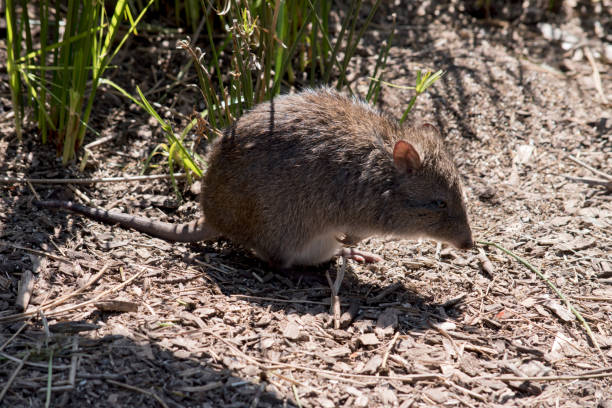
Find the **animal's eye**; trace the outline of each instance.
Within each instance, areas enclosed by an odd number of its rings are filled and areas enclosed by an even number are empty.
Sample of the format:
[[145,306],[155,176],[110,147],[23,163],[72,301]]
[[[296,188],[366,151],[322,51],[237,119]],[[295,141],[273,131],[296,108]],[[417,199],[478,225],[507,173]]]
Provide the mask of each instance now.
[[447,207],[447,203],[445,201],[441,200],[436,200],[432,202],[432,205],[434,208],[443,209]]

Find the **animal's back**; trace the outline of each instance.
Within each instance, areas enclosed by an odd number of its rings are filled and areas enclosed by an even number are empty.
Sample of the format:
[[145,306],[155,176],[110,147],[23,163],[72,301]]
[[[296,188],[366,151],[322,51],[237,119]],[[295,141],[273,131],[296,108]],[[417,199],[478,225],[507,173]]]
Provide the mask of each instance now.
[[209,167],[203,183],[202,206],[207,221],[228,238],[254,248],[265,258],[264,252],[276,253],[287,248],[294,250],[317,234],[326,233],[327,229],[339,228],[343,223],[343,208],[360,195],[363,184],[353,183],[356,179],[368,177],[360,163],[376,159],[370,156],[383,153],[389,144],[384,142],[393,134],[394,124],[372,108],[327,89],[319,89],[280,97],[259,105],[241,117],[215,144],[209,157]]

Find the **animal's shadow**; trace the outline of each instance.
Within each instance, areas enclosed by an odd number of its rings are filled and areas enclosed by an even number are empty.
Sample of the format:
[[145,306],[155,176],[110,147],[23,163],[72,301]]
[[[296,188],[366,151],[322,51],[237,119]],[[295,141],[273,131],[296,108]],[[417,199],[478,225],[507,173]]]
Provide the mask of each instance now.
[[[203,351],[189,352],[184,349],[174,352],[153,341],[141,341],[130,335],[109,335],[99,338],[93,338],[85,333],[68,335],[61,333],[53,333],[48,338],[40,324],[30,323],[19,338],[1,352],[0,360],[4,360],[0,372],[0,382],[6,384],[18,361],[9,361],[6,357],[21,358],[27,353],[28,359],[2,400],[3,406],[24,407],[24,401],[28,401],[28,406],[37,407],[45,406],[47,374],[51,366],[52,377],[50,398],[51,406],[77,406],[83,404],[93,407],[136,407],[155,406],[178,407],[208,407],[221,406],[296,407],[291,398],[265,380],[265,374],[255,366],[243,367],[239,370],[224,367],[215,360],[215,354]],[[110,316],[106,315],[91,316],[100,323]],[[15,328],[23,323],[14,323]],[[49,366],[50,356],[53,364]]]

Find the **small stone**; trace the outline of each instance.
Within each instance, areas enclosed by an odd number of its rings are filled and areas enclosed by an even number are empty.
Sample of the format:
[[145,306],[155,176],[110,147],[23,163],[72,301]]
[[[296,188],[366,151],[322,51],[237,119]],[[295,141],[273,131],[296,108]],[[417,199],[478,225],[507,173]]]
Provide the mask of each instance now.
[[190,191],[195,195],[199,195],[200,194],[201,186],[201,182],[199,181],[195,181],[190,187]]

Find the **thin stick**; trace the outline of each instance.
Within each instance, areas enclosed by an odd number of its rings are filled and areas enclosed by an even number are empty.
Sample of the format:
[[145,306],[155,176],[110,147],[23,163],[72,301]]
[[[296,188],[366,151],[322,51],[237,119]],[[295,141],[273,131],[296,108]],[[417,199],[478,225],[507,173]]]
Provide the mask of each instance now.
[[9,343],[28,325],[29,321],[25,322],[24,322],[20,328],[3,344],[0,347],[0,353]]
[[483,402],[487,402],[486,398],[481,395],[470,390],[460,386],[449,380],[445,380],[444,382],[448,385],[454,388],[455,388],[463,393],[468,395]]
[[569,176],[565,176],[566,179],[575,182],[586,183],[584,184],[590,185],[605,186],[608,190],[612,190],[612,180],[609,181],[596,179],[586,178],[573,177]]
[[547,278],[536,268],[527,261],[526,260],[501,246],[495,243],[483,241],[478,241],[479,244],[496,247],[513,258],[533,272],[539,277],[556,293],[558,297],[562,299],[570,310],[582,324],[593,344],[597,349],[602,360],[605,364],[606,359],[600,347],[591,330],[589,325],[582,316],[573,306],[561,291]]
[[50,316],[60,314],[69,311],[81,308],[82,307],[97,302],[101,298],[115,291],[117,291],[124,287],[143,274],[144,270],[142,270],[124,282],[99,294],[92,299],[60,310],[53,310],[46,314],[46,316]]
[[[53,310],[45,314],[47,317],[52,316],[63,313],[83,307],[96,302],[101,298],[115,291],[119,290],[140,276],[145,271],[142,270],[124,282],[117,286],[109,289],[101,293],[92,299],[87,301],[58,310]],[[1,318],[0,321],[9,321],[18,320],[23,317],[21,315],[16,315],[8,316]]]
[[82,287],[71,293],[65,296],[55,300],[49,303],[41,305],[40,307],[33,311],[16,314],[0,317],[0,322],[11,321],[18,320],[22,318],[35,315],[42,311],[46,310],[54,306],[56,306],[77,295],[81,293],[98,280],[106,271],[109,267],[109,264],[106,264],[99,272]]
[[397,331],[387,347],[387,348],[383,357],[381,365],[381,370],[385,370],[386,368],[387,361],[389,357],[389,355],[397,340],[399,336],[399,331]]
[[601,378],[612,377],[612,372],[608,372],[608,373],[580,375],[554,376],[532,377],[508,376],[484,376],[472,378],[475,380],[483,380],[481,379],[504,381],[502,382],[523,381],[552,381],[575,380]]
[[29,188],[37,200],[40,200],[40,196],[39,195],[30,182],[27,183],[27,184]]
[[[136,176],[115,177],[99,178],[74,178],[62,179],[58,178],[42,179],[17,178],[11,177],[0,177],[0,184],[17,184],[22,183],[45,184],[85,184],[104,183],[127,182],[146,181],[160,179],[168,179],[173,177],[170,175],[140,175]],[[184,178],[187,176],[183,173],[175,173],[173,178]]]
[[79,337],[77,335],[73,336],[72,349],[71,366],[69,374],[69,382],[70,386],[74,387],[75,385],[77,370],[79,355],[77,354],[78,348],[78,341]]
[[28,358],[29,358],[30,352],[28,351],[24,358],[20,360],[18,365],[11,375],[11,376],[6,383],[4,387],[0,393],[0,402],[1,402],[19,372],[22,368]]
[[223,266],[228,268],[231,271],[225,270],[224,270],[208,263],[201,261],[197,259],[194,259],[195,262],[200,265],[205,266],[222,273],[225,274],[227,274],[233,271],[234,272],[237,270],[228,266],[224,265]]
[[311,386],[308,385],[291,378],[288,377],[274,371],[275,370],[271,370],[266,372],[268,374],[273,375],[292,384],[293,385],[298,385],[308,390],[309,391],[316,391],[316,389]]
[[[221,337],[209,330],[197,331],[211,335],[219,340],[239,355],[267,371],[271,371],[284,368],[289,368],[298,370],[314,372],[319,374],[331,376],[338,378],[347,377],[378,381],[383,380],[394,380],[406,382],[412,382],[424,380],[438,380],[447,381],[448,379],[444,375],[433,373],[389,376],[358,374],[347,373],[296,365],[295,364],[274,362],[269,360],[251,357]],[[608,367],[604,369],[611,371],[605,373],[593,373],[563,376],[533,377],[489,376],[482,376],[473,379],[477,380],[482,379],[498,380],[507,382],[514,381],[549,381],[568,380],[612,377],[612,367]],[[597,372],[603,369],[598,369]]]
[[29,248],[24,247],[4,241],[0,241],[0,245],[1,244],[17,249],[32,253],[38,255],[47,257],[66,263],[73,265],[73,262],[67,258],[55,255],[48,252],[41,251]]
[[602,177],[603,177],[608,180],[612,180],[612,176],[609,175],[597,169],[596,169],[589,165],[581,161],[575,157],[571,155],[568,155],[567,158],[579,165]]
[[602,83],[599,71],[590,49],[588,46],[584,45],[583,47],[585,55],[587,58],[593,70],[592,77],[593,75],[593,81],[603,103],[608,105],[608,101],[605,94],[603,90]]
[[594,301],[611,302],[612,304],[612,297],[606,297],[588,296],[570,296],[574,299],[581,300]]
[[53,350],[52,348],[49,355],[48,370],[47,382],[46,395],[45,408],[49,408],[51,401],[52,376],[53,368]]
[[110,264],[105,264],[101,270],[95,275],[90,279],[89,279],[87,283],[77,290],[49,303],[44,304],[40,307],[47,309],[50,307],[58,305],[64,302],[69,299],[78,295],[86,290],[100,279],[105,272],[110,268]]
[[106,136],[93,141],[89,143],[84,146],[85,149],[89,149],[107,142],[115,138],[117,134],[113,134]]
[[267,301],[271,301],[281,303],[286,303],[307,304],[322,305],[326,305],[329,303],[317,301],[297,300],[282,299],[278,298],[264,297],[257,296],[245,295],[234,294],[229,296],[233,298],[245,299],[249,299]]
[[168,407],[164,401],[155,393],[138,387],[133,386],[110,379],[106,379],[106,381],[117,386],[141,393],[152,397],[158,401],[162,407],[167,408],[169,408]]
[[[28,361],[24,364],[30,367],[33,367],[46,370],[48,369],[48,365],[45,363],[40,363],[30,362]],[[0,352],[0,356],[8,360],[18,363],[22,360],[4,352]],[[71,365],[60,365],[54,367],[56,371],[61,370],[66,370],[70,369]]]
[[[301,366],[286,363],[281,366],[288,368],[292,368],[304,371],[317,372],[315,373],[324,374],[341,377],[345,377],[358,378],[372,380],[379,382],[381,380],[395,380],[408,382],[412,382],[422,380],[444,379],[443,375],[434,373],[430,374],[414,374],[394,376],[369,375],[363,374],[357,374],[347,373]],[[283,367],[275,367],[279,369]]]
[[17,309],[22,311],[26,310],[29,304],[33,289],[34,289],[34,276],[30,270],[25,270],[23,273],[18,285],[18,293],[15,302]]
[[[285,368],[290,368],[298,370],[314,372],[320,374],[332,376],[339,378],[346,377],[357,378],[376,381],[385,380],[395,380],[407,382],[412,382],[424,380],[437,380],[447,381],[448,379],[443,375],[434,373],[422,374],[414,374],[394,376],[389,376],[358,374],[347,373],[308,367],[285,363],[279,363],[264,359],[250,357],[216,334],[207,330],[202,331],[211,335],[224,343],[234,351],[249,361],[268,371]],[[606,367],[606,368],[595,370],[586,374],[582,374],[562,376],[528,377],[502,376],[483,376],[474,378],[474,380],[486,379],[491,380],[498,380],[506,382],[517,381],[553,381],[583,379],[612,377],[612,367]],[[602,370],[607,370],[610,372],[598,373]],[[266,364],[271,364],[271,366],[266,366]]]

